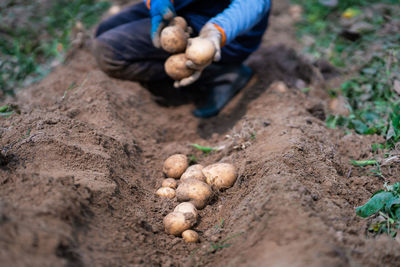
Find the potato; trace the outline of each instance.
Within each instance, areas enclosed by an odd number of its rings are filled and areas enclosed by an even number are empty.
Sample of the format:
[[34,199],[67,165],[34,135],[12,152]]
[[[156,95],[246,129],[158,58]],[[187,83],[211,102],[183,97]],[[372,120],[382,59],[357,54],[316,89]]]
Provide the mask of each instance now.
[[162,183],[162,187],[166,187],[174,189],[176,189],[177,185],[177,181],[175,179],[171,178],[166,178],[168,179],[164,179]]
[[196,208],[192,203],[188,202],[184,202],[175,207],[174,212],[189,213],[193,214],[193,215],[197,220],[198,213]]
[[173,54],[178,53],[184,52],[186,48],[189,35],[179,26],[167,26],[162,30],[161,35],[161,47],[166,51]]
[[202,168],[203,170],[204,166],[200,164],[196,164],[187,168],[187,169],[182,175],[180,179],[183,181],[189,178],[191,178],[199,180],[205,182],[205,177],[203,173],[202,172]]
[[212,195],[212,191],[211,187],[207,184],[201,181],[191,178],[189,178],[179,185],[176,191],[177,198],[179,202],[183,202],[188,201],[192,203],[197,209],[201,209],[205,207]]
[[179,154],[175,154],[166,159],[163,166],[163,171],[166,176],[170,178],[172,178],[179,179],[188,167],[188,160],[186,156],[187,155]]
[[174,17],[170,24],[170,25],[174,26],[178,26],[185,31],[187,31],[188,25],[186,21],[183,17],[177,16],[175,17]]
[[199,241],[199,237],[198,233],[192,230],[187,230],[182,233],[182,236],[185,242],[192,243],[197,243]]
[[195,220],[194,216],[190,213],[172,212],[173,213],[169,213],[166,217],[165,216],[163,221],[165,230],[168,234],[173,234],[171,235],[179,236],[186,230],[187,230],[194,225],[196,220]]
[[186,63],[187,59],[185,53],[180,53],[182,54],[173,55],[169,57],[166,61],[164,66],[165,70],[169,77],[173,79],[178,81],[188,77],[192,75],[194,72],[194,70],[190,69],[186,66]]
[[231,164],[225,163],[217,163],[208,166],[204,168],[203,169],[202,171],[206,178],[206,182],[217,189],[224,189],[228,188],[232,186],[236,180],[237,176],[237,172],[235,167]]
[[160,39],[162,48],[166,51],[173,54],[178,53],[184,52],[186,48],[189,36],[188,27],[187,23],[183,17],[175,17],[168,26],[163,29],[161,33],[161,37]]
[[170,199],[174,198],[176,194],[174,189],[173,189],[169,187],[161,187],[161,188],[157,190],[156,194],[161,197],[170,198]]
[[185,54],[186,54],[187,59],[191,60],[194,63],[198,65],[205,65],[211,62],[213,59],[216,52],[216,49],[214,45],[210,40],[198,37],[190,39],[189,39]]

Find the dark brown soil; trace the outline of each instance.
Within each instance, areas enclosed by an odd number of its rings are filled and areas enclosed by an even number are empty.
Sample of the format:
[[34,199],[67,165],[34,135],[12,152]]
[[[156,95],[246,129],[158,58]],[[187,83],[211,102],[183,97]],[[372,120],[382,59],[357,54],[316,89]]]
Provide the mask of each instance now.
[[[329,130],[322,119],[325,114],[327,97],[318,70],[297,56],[291,18],[286,13],[288,6],[285,1],[276,1],[270,29],[260,50],[248,60],[259,76],[217,117],[204,121],[191,116],[192,104],[169,108],[157,105],[147,91],[135,83],[111,79],[99,70],[87,48],[76,51],[69,61],[40,83],[20,93],[15,101],[23,113],[0,121],[0,261],[2,266],[220,266],[397,266],[400,259],[400,243],[385,236],[375,239],[365,237],[367,222],[355,215],[355,207],[365,202],[375,190],[380,189],[384,181],[351,168],[347,160],[369,158],[369,143],[377,142],[379,138],[344,134],[340,131]],[[193,154],[204,165],[221,161],[234,163],[239,171],[239,178],[233,187],[219,194],[200,214],[200,219],[194,229],[200,234],[201,243],[187,244],[163,231],[162,218],[177,205],[176,200],[164,200],[154,195],[162,180],[162,162],[173,153]],[[211,146],[225,146],[221,151],[204,155],[190,147],[191,142]],[[318,85],[308,96],[296,89],[297,85],[311,82]],[[79,86],[67,90],[73,82]]]

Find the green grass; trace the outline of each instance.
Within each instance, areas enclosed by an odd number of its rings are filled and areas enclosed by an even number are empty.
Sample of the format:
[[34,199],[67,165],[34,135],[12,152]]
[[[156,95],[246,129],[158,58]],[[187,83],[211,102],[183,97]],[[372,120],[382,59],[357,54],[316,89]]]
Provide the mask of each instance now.
[[78,21],[83,24],[86,29],[97,23],[103,12],[109,8],[110,4],[104,1],[86,0],[74,0],[40,1],[17,0],[5,0],[0,6],[0,88],[3,93],[14,94],[15,90],[44,77],[50,70],[51,63],[55,60],[62,61],[64,53],[69,49],[71,31]]
[[[372,0],[363,1],[359,0],[339,1],[337,6],[329,7],[322,5],[319,0],[303,1],[294,0],[293,2],[302,5],[304,10],[303,19],[297,26],[298,37],[302,40],[309,40],[303,52],[315,59],[326,58],[334,65],[342,69],[344,74],[351,73],[350,78],[337,88],[330,90],[331,97],[344,96],[347,101],[350,112],[350,116],[332,115],[327,116],[327,126],[331,128],[339,127],[352,130],[360,134],[377,134],[385,137],[385,148],[393,148],[400,140],[400,92],[393,89],[396,81],[400,83],[400,33],[396,32],[388,34],[387,30],[390,26],[400,22],[400,0],[386,0],[382,1]],[[360,22],[368,25],[355,40],[351,40],[343,34],[350,26]]]
[[353,129],[360,134],[378,134],[384,136],[388,147],[393,147],[400,139],[400,106],[400,98],[398,93],[393,90],[395,81],[400,79],[400,75],[399,71],[400,65],[400,44],[395,48],[392,43],[386,50],[376,54],[364,65],[359,70],[354,77],[343,83],[341,87],[334,90],[333,94],[341,94],[346,97],[349,104],[350,116],[346,117],[342,116],[329,116],[327,120],[327,125],[332,128],[338,126]]

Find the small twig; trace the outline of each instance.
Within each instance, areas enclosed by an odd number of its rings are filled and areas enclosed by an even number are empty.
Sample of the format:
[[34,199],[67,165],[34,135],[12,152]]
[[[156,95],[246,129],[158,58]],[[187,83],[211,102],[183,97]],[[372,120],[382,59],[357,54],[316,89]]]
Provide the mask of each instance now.
[[396,162],[400,161],[399,157],[397,156],[394,156],[390,157],[382,161],[381,166],[388,165],[394,162]]
[[352,173],[352,168],[351,166],[347,174],[347,179],[349,179]]

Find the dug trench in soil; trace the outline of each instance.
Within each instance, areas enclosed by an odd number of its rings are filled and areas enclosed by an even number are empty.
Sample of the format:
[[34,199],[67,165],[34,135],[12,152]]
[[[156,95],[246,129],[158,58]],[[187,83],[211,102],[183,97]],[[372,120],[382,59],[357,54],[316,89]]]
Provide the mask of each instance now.
[[[350,135],[344,136],[341,132],[327,129],[321,118],[325,106],[324,91],[308,96],[295,89],[296,81],[315,82],[315,69],[296,54],[291,18],[285,13],[289,4],[283,1],[275,5],[270,29],[260,50],[249,59],[249,64],[256,70],[258,79],[237,96],[231,104],[216,118],[201,120],[191,117],[191,104],[175,107],[161,107],[154,103],[150,94],[136,83],[111,79],[98,70],[88,48],[77,50],[65,65],[59,67],[42,82],[19,93],[16,101],[23,113],[2,120],[0,131],[0,262],[5,266],[197,266],[375,266],[380,265],[395,266],[400,258],[399,242],[384,236],[374,240],[365,237],[366,221],[356,217],[354,208],[367,200],[383,184],[379,179],[350,170],[348,158],[365,158],[370,153],[368,144],[377,141],[377,137]],[[204,165],[220,161],[233,163],[239,170],[239,178],[233,187],[218,194],[206,208],[200,211],[200,218],[194,228],[200,235],[201,243],[189,244],[164,232],[162,220],[178,203],[174,200],[161,199],[154,194],[162,182],[162,162],[173,153],[193,154]],[[225,147],[220,151],[204,155],[190,147],[191,143]]]

